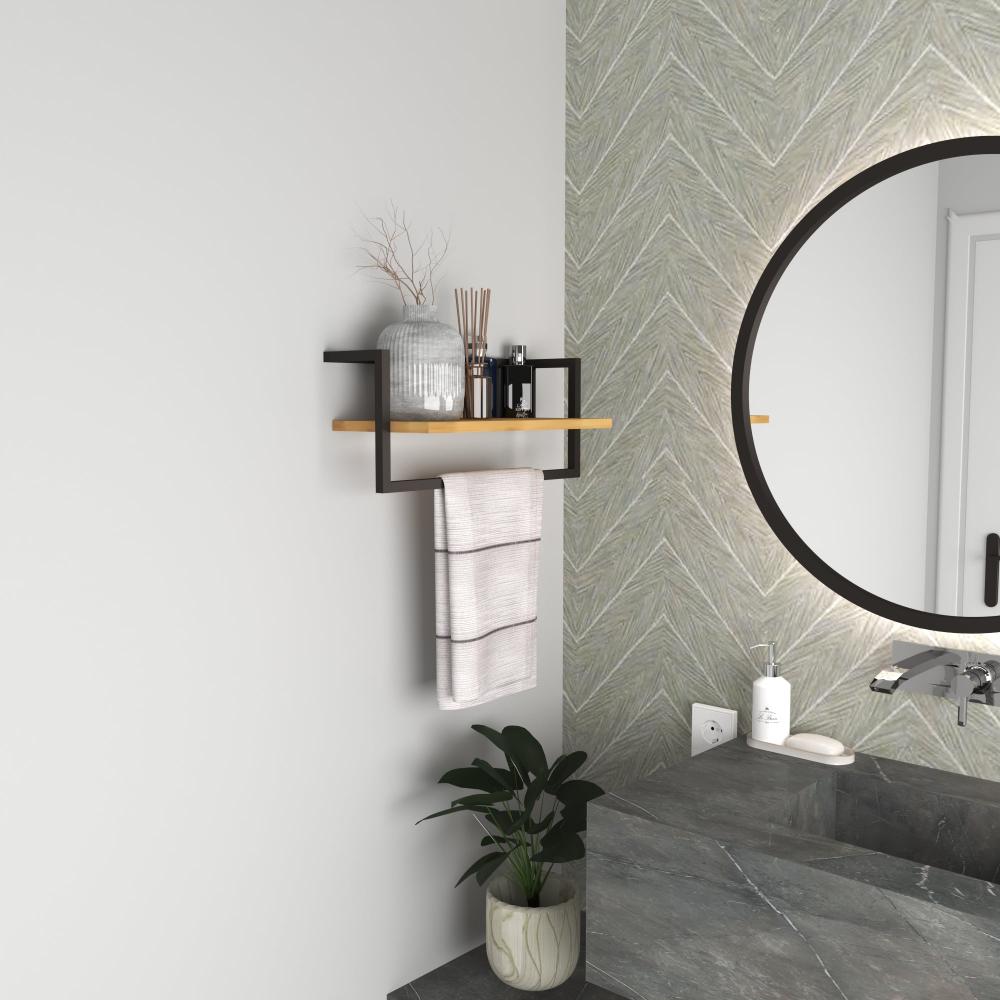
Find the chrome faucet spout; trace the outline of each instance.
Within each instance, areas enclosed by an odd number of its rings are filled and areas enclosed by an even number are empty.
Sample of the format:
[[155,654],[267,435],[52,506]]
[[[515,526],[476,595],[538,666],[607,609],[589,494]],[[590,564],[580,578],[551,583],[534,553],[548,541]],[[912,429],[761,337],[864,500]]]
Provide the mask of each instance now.
[[993,705],[1000,686],[1000,660],[984,659],[981,654],[970,651],[948,649],[898,641],[894,641],[892,647],[892,669],[880,671],[870,684],[871,691],[890,695],[898,690],[948,698],[958,705],[958,726],[966,727],[968,720],[968,706],[970,701]]

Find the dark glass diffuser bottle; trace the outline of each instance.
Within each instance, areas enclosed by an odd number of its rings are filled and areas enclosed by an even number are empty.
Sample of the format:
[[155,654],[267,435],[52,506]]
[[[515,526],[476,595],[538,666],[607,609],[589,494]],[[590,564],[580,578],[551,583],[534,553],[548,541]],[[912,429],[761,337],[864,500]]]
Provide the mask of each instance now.
[[525,345],[516,345],[512,347],[510,361],[498,368],[502,382],[502,416],[506,418],[529,418],[534,416],[535,408],[535,369],[527,362]]

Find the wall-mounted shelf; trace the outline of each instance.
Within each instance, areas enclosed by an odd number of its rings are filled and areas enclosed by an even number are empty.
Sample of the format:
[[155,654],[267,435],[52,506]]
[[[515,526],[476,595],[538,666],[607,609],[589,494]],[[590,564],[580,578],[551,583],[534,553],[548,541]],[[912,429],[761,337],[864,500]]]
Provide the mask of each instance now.
[[[562,430],[610,429],[613,421],[609,418],[516,418],[464,419],[448,421],[390,421],[389,427],[390,433],[427,434],[438,434]],[[335,420],[331,423],[334,432],[375,432],[375,420]]]
[[750,424],[770,424],[770,419],[769,415],[755,414],[750,414]]
[[609,429],[613,424],[609,418],[581,418],[581,364],[579,358],[540,359],[529,362],[536,368],[566,368],[568,373],[567,416],[563,418],[497,419],[445,421],[389,421],[389,383],[390,359],[388,350],[376,350],[324,351],[324,362],[373,365],[375,420],[333,420],[333,431],[374,431],[375,441],[376,493],[414,491],[441,488],[444,482],[438,477],[410,480],[392,480],[391,475],[391,433],[478,433],[495,431],[558,430],[565,431],[567,439],[567,465],[563,468],[543,470],[544,479],[578,478],[580,474],[580,431],[586,429]]

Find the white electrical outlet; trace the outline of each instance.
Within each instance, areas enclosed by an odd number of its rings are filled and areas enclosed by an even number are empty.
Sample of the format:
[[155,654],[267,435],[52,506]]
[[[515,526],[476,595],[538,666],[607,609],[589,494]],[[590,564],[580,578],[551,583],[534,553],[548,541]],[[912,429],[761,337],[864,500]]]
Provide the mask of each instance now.
[[737,714],[735,710],[697,703],[692,703],[691,745],[691,757],[734,739],[737,734]]

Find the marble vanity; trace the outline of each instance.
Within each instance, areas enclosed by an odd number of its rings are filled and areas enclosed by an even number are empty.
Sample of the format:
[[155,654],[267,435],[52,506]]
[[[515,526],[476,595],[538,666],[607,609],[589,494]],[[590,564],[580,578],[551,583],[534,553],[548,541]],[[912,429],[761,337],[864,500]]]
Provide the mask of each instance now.
[[587,980],[623,997],[656,1000],[714,997],[742,1000],[1000,1000],[1000,784],[859,754],[854,765],[832,767],[756,751],[734,741],[590,804],[587,869]]

